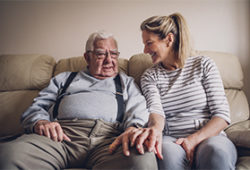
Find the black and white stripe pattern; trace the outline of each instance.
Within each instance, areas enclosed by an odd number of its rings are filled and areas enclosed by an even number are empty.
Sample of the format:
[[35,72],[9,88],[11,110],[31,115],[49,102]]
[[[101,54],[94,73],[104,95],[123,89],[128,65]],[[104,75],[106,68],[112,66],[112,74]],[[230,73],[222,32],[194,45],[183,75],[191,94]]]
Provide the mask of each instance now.
[[190,57],[189,56],[183,69],[179,69],[172,71],[168,71],[163,68],[161,64],[158,64],[146,70],[141,79],[141,85],[144,96],[145,95],[150,113],[157,113],[165,116],[166,121],[164,135],[169,135],[175,137],[184,137],[195,132],[202,127],[214,116],[220,117],[230,123],[230,116],[228,103],[225,94],[221,78],[215,63],[208,57],[200,56]]

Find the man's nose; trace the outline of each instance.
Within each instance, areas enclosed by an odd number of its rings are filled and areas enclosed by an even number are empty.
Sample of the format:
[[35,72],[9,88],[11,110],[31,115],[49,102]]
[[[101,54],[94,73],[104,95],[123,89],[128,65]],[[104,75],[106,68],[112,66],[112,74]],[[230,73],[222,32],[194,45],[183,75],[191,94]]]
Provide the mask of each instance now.
[[105,61],[108,62],[112,62],[112,58],[110,52],[109,53],[107,50],[106,55]]

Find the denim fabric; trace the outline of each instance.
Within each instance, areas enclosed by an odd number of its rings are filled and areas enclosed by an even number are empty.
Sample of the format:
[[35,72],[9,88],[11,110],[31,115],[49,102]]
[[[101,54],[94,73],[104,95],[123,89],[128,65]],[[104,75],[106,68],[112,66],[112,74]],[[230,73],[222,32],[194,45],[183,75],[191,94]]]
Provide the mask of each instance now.
[[176,138],[168,136],[163,136],[163,148],[162,153],[163,151],[164,160],[158,160],[159,169],[170,170],[174,169],[175,170],[193,169],[222,170],[230,170],[235,169],[235,165],[237,160],[237,153],[236,149],[234,145],[225,135],[219,135],[209,138],[201,143],[196,147],[193,163],[192,168],[189,164],[189,161],[187,160],[185,151],[179,144],[175,144]]

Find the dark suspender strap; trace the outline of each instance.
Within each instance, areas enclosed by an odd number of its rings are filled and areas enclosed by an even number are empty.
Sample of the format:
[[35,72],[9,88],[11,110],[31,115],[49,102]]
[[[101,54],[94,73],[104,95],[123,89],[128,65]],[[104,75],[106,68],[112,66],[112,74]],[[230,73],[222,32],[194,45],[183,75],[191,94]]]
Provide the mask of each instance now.
[[120,122],[122,122],[124,110],[123,105],[124,107],[124,102],[122,88],[121,83],[120,76],[119,74],[115,77],[114,81],[115,79],[116,95],[117,103],[118,107],[118,111],[117,118],[116,120]]
[[59,105],[63,97],[63,95],[66,91],[68,87],[73,80],[77,74],[77,72],[71,72],[71,73],[67,79],[66,82],[62,88],[62,89],[59,93],[59,95],[58,93],[59,98],[57,98],[55,105],[53,109],[53,117],[55,120],[56,116],[57,118],[58,112]]

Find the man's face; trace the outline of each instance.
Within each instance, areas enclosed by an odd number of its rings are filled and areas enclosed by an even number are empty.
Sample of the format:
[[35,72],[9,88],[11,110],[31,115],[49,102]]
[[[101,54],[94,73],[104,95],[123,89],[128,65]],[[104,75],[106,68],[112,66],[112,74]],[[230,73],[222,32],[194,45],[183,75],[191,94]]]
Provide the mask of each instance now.
[[118,72],[118,58],[119,54],[115,41],[111,38],[107,38],[109,39],[103,39],[97,40],[94,44],[94,50],[84,54],[86,60],[88,64],[90,73],[93,76],[98,79],[103,79],[115,76]]

